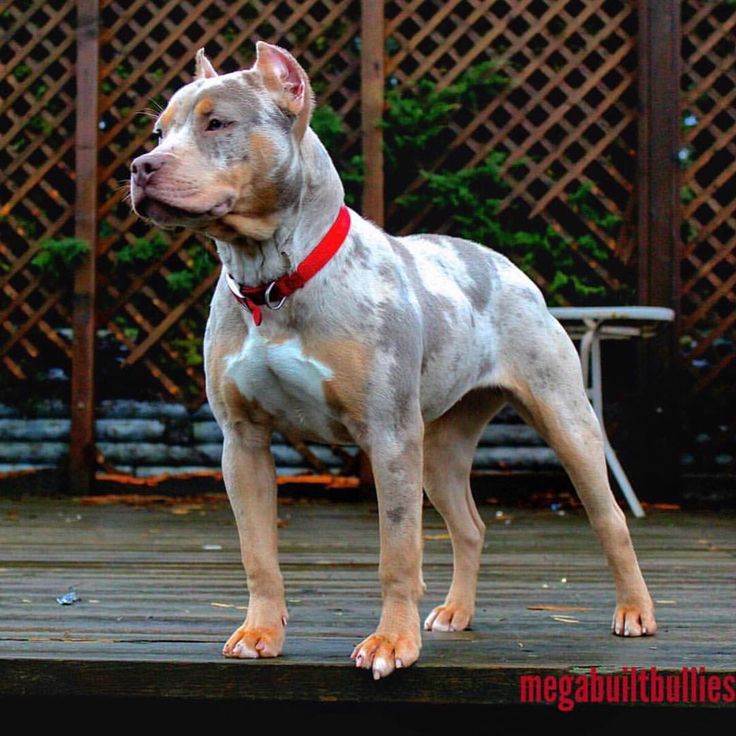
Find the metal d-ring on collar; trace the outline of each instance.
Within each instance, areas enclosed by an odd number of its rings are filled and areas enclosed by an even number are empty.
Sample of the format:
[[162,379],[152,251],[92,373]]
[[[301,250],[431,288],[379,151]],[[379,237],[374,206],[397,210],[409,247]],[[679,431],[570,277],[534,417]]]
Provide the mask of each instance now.
[[281,297],[280,301],[276,304],[271,301],[270,295],[272,290],[276,284],[276,281],[272,281],[268,286],[265,291],[264,296],[264,302],[266,306],[270,309],[275,311],[281,309],[286,300],[286,296]]
[[[302,287],[329,262],[345,241],[351,227],[351,218],[348,208],[342,204],[336,219],[321,240],[293,271],[280,277],[266,286],[245,287],[238,284],[230,273],[224,270],[226,284],[236,300],[251,313],[255,326],[258,327],[262,321],[261,304],[274,311],[279,310],[289,296]],[[278,300],[271,297],[273,288],[278,285],[281,296]]]

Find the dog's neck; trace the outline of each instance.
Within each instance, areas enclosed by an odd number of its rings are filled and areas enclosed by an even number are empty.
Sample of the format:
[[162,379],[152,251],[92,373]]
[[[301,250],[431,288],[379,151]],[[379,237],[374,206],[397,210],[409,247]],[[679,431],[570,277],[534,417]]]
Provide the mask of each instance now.
[[222,265],[238,283],[247,286],[255,286],[266,283],[292,271],[318,243],[333,224],[344,198],[343,186],[331,159],[316,135],[308,128],[300,145],[300,156],[291,164],[299,169],[290,173],[300,182],[295,202],[287,203],[281,210],[259,218],[239,217],[234,221],[239,232],[237,237],[215,240]]

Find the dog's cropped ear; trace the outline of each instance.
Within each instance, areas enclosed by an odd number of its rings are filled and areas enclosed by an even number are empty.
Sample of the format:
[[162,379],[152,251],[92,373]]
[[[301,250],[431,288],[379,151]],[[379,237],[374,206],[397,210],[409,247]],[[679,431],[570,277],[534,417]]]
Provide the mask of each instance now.
[[204,48],[200,48],[196,53],[195,58],[195,79],[205,79],[219,76],[218,75],[208,58],[206,57]]
[[293,56],[287,51],[277,46],[260,41],[256,43],[257,55],[254,67],[261,75],[267,88],[272,94],[277,105],[295,117],[294,134],[297,141],[301,140],[308,126],[313,106],[312,91],[307,75]]

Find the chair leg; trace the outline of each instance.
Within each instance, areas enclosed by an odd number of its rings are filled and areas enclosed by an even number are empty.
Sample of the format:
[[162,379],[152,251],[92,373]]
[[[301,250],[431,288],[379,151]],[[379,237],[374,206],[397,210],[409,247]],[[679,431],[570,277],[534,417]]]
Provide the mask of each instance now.
[[597,331],[599,323],[587,324],[589,331],[582,337],[580,353],[586,389],[600,424],[603,435],[606,461],[625,498],[635,517],[640,518],[644,517],[645,513],[621,464],[607,436],[605,428],[603,413],[602,382],[601,339]]

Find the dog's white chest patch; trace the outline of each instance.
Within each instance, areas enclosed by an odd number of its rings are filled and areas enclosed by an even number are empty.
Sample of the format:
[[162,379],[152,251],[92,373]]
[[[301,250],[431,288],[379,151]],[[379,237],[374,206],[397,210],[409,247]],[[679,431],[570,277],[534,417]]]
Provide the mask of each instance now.
[[304,353],[300,339],[295,337],[283,342],[271,342],[256,330],[251,330],[246,339],[240,352],[228,358],[226,372],[247,399],[255,401],[271,414],[287,418],[290,424],[315,433],[322,433],[328,426],[329,413],[323,390],[323,382],[332,378],[333,372],[329,367]]

